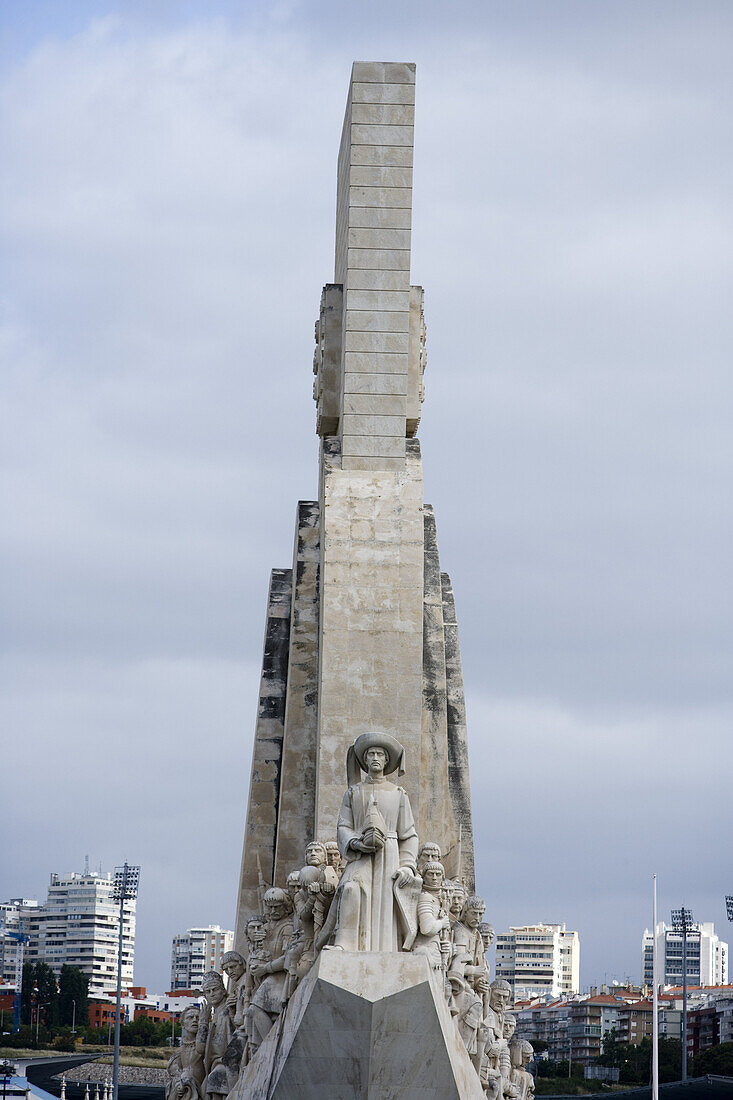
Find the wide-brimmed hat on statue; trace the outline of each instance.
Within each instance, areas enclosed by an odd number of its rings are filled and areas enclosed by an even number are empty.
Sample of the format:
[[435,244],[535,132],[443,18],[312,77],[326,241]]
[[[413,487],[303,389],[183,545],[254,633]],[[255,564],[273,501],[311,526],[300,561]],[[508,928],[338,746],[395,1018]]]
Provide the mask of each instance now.
[[387,759],[384,774],[389,775],[396,771],[399,775],[404,774],[404,763],[405,751],[404,747],[393,735],[383,731],[369,731],[360,735],[349,749],[347,756],[347,778],[349,785],[357,784],[361,778],[360,771],[369,772],[365,760],[366,752],[371,748],[380,748],[385,752]]

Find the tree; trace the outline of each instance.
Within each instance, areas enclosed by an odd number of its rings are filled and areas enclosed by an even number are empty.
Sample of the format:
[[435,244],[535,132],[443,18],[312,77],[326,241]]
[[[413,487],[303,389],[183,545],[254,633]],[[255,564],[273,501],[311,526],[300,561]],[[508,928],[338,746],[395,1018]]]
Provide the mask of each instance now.
[[59,984],[59,1018],[61,1026],[68,1026],[85,1027],[88,1023],[88,990],[89,982],[88,978],[80,968],[64,964],[61,969]]
[[30,1026],[34,999],[35,973],[35,967],[33,963],[28,962],[24,962],[22,970],[21,1020],[22,1025]]
[[693,1076],[703,1076],[707,1074],[712,1074],[724,1076],[733,1076],[733,1042],[724,1042],[704,1050],[694,1057],[692,1069]]
[[34,981],[38,991],[36,1003],[36,1008],[40,1013],[40,1019],[43,1025],[50,1029],[58,1025],[59,999],[58,986],[54,972],[50,966],[43,962],[38,962],[35,966]]
[[[659,1079],[661,1083],[677,1081],[681,1079],[682,1063],[682,1042],[678,1039],[659,1037]],[[645,1040],[649,1046],[649,1063],[651,1067],[651,1040]]]
[[171,1031],[170,1025],[164,1024],[157,1024],[147,1016],[139,1016],[136,1020],[120,1028],[120,1041],[122,1045],[145,1046],[152,1046],[159,1045],[164,1042]]
[[621,1048],[626,1045],[619,1043],[617,1030],[613,1028],[604,1035],[602,1043],[602,1053],[596,1060],[597,1065],[613,1067],[621,1064],[622,1051]]

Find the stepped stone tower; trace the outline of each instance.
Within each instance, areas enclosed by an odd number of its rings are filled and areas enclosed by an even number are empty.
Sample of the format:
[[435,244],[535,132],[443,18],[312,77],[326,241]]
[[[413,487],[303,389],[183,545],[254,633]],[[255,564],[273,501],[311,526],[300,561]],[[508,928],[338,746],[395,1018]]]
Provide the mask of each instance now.
[[262,882],[284,887],[288,872],[301,865],[307,842],[332,840],[345,784],[344,764],[348,748],[361,732],[379,729],[396,736],[405,748],[405,782],[419,835],[439,843],[447,875],[474,889],[473,849],[462,672],[451,582],[440,568],[434,512],[423,500],[422,466],[418,438],[426,356],[422,288],[410,284],[410,265],[415,65],[357,62],[353,67],[339,152],[334,282],[324,286],[316,328],[314,399],[320,450],[319,500],[298,503],[292,568],[274,569],[270,580],[261,681],[238,900],[237,948],[244,947],[244,921],[259,908]]

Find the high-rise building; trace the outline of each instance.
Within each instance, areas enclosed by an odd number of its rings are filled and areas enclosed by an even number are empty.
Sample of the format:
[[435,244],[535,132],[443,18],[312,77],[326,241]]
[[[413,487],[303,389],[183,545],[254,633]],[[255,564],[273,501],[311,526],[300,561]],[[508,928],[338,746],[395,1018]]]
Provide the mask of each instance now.
[[[41,911],[38,932],[38,959],[50,965],[58,976],[64,964],[77,967],[89,977],[89,992],[92,996],[112,992],[116,987],[119,928],[119,903],[113,899],[113,877],[111,873],[86,872],[82,873],[52,874],[46,902]],[[133,985],[136,914],[136,899],[124,901],[122,948],[122,986]]]
[[[715,932],[713,922],[694,923],[687,935],[687,985],[713,986],[728,983],[728,944],[720,939]],[[656,931],[659,980],[662,985],[676,986],[681,984],[683,971],[683,941],[682,932],[668,926],[663,922],[658,922]],[[645,928],[642,939],[642,982],[650,987],[653,983],[653,939],[651,930]]]
[[14,898],[0,904],[0,983],[14,986],[16,982],[16,974],[20,956],[19,942],[14,935],[20,933],[28,937],[30,942],[24,944],[23,961],[37,961],[37,952],[39,915],[42,909],[36,899]]
[[234,939],[233,931],[223,929],[217,925],[191,929],[174,936],[172,942],[171,973],[171,990],[192,989],[200,989],[204,974],[211,970],[220,970],[222,956],[233,949]]
[[496,977],[506,979],[512,987],[515,1000],[537,997],[559,997],[579,992],[579,938],[577,932],[567,930],[564,924],[537,924],[529,926],[515,927],[497,937],[496,956]]
[[[40,906],[36,900],[17,898],[0,905],[0,922],[10,932],[22,931],[31,941],[25,945],[25,962],[41,961],[50,965],[58,977],[64,964],[80,968],[89,977],[89,995],[96,996],[113,992],[116,986],[119,933],[119,903],[113,900],[113,876],[109,873],[96,873],[86,870],[82,873],[51,874],[46,903]],[[136,909],[136,900],[125,900],[123,914],[122,973],[123,986],[133,985]],[[17,953],[16,940],[1,938],[0,959],[3,981],[13,982]]]

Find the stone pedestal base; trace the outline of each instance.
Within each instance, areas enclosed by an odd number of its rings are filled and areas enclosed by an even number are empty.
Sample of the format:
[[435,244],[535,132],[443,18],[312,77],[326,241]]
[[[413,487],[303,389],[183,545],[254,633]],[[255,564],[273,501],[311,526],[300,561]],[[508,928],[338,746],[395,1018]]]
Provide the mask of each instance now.
[[483,1100],[484,1094],[448,1010],[441,989],[424,956],[407,954],[351,953],[326,948],[292,997],[284,1016],[275,1026],[244,1073],[227,1100]]

